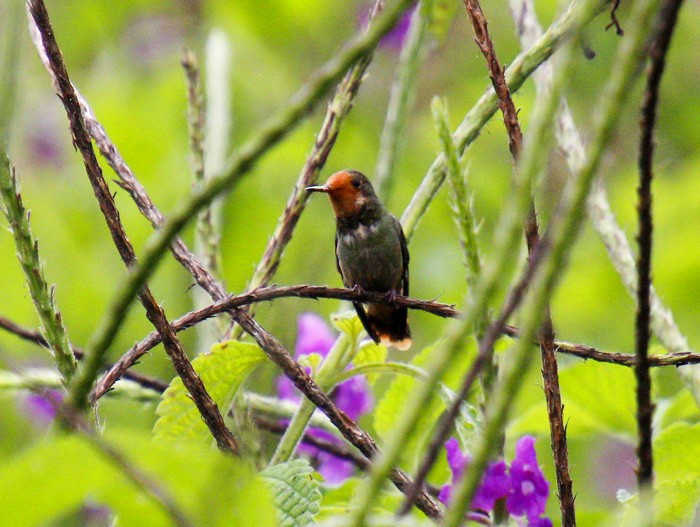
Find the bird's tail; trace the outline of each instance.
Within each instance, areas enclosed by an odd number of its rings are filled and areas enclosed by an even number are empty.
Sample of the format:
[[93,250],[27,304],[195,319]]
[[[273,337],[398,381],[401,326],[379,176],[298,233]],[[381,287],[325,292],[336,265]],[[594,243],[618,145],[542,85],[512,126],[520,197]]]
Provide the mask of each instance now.
[[407,308],[403,307],[394,307],[390,305],[379,303],[367,305],[367,310],[365,327],[370,326],[371,331],[368,331],[371,337],[387,347],[391,345],[402,351],[408,350],[412,344],[410,330],[407,319]]

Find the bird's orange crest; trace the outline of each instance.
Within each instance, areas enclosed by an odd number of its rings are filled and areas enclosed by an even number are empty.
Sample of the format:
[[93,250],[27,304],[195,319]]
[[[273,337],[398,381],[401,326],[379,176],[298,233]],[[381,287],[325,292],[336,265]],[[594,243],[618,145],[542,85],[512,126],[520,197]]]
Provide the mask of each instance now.
[[363,201],[362,190],[353,184],[356,179],[352,174],[346,171],[341,171],[330,176],[325,185],[326,191],[330,199],[336,216],[340,217],[349,216],[356,213],[361,208]]

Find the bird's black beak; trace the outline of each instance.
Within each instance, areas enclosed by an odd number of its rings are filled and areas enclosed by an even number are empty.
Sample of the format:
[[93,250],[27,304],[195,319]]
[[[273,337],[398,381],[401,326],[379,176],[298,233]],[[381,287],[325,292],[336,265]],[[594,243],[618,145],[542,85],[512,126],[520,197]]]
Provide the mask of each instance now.
[[318,185],[320,186],[312,186],[306,187],[305,191],[312,192],[320,192],[327,193],[329,190],[327,186],[323,185]]

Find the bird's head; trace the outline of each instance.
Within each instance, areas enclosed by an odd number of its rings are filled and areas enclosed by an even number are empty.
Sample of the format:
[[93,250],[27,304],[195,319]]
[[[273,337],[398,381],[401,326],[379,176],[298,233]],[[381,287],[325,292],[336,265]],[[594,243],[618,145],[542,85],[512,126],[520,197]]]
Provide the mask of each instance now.
[[370,182],[364,174],[354,170],[345,170],[336,173],[329,177],[324,185],[307,187],[306,190],[310,192],[322,192],[328,194],[335,213],[336,217],[346,217],[358,214],[367,203],[372,202],[379,202]]

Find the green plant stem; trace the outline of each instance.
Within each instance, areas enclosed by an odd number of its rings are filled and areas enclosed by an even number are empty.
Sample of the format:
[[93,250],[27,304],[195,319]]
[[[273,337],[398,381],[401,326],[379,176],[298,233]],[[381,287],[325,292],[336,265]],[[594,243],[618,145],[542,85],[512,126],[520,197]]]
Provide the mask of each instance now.
[[[0,391],[34,390],[38,389],[61,388],[63,384],[61,375],[53,369],[26,369],[19,373],[4,370],[0,370]],[[160,399],[162,392],[144,386],[131,380],[121,379],[110,392],[111,397],[124,397],[136,401],[157,403]]]
[[[570,36],[577,23],[579,4],[575,3],[557,21],[552,24],[533,46],[518,55],[506,69],[506,82],[511,93],[515,93],[529,76],[545,61],[546,61],[563,41]],[[401,221],[407,240],[411,238],[419,221],[444,181],[446,157],[441,153],[430,167],[420,186],[402,215]],[[460,156],[478,136],[482,128],[494,114],[498,108],[497,98],[494,91],[491,87],[481,97],[468,113],[453,135],[454,142],[457,146]],[[593,9],[587,11],[582,22],[586,24],[609,4],[609,0],[597,0]]]
[[258,159],[281,140],[322,100],[325,93],[357,59],[375,47],[377,43],[393,26],[400,15],[410,4],[410,0],[399,0],[391,5],[376,21],[367,32],[358,37],[313,75],[304,87],[293,96],[282,111],[266,124],[261,127],[260,131],[234,154],[221,172],[210,179],[202,188],[197,190],[176,208],[169,219],[148,240],[138,264],[133,266],[99,322],[87,345],[85,366],[74,386],[74,392],[80,396],[88,393],[101,368],[104,356],[126,317],[127,310],[147,280],[152,274],[172,241],[197,213],[216,197],[230,188],[238,178],[250,170]]
[[580,228],[586,196],[599,165],[602,154],[612,135],[627,96],[637,75],[646,35],[658,0],[645,0],[636,4],[630,29],[623,40],[609,80],[602,94],[595,116],[594,130],[588,154],[576,178],[568,188],[569,193],[564,196],[565,207],[559,210],[552,223],[552,241],[550,257],[543,262],[543,267],[532,288],[532,299],[526,312],[530,314],[520,341],[516,344],[513,363],[499,386],[489,410],[482,437],[474,451],[472,462],[464,477],[453,490],[452,505],[446,515],[444,527],[456,527],[461,524],[481,479],[482,474],[495,447],[493,443],[506,423],[508,412],[532,357],[524,343],[536,336],[540,322],[540,315],[562,273],[566,260]]
[[17,73],[19,62],[22,25],[22,5],[18,2],[7,2],[4,7],[4,28],[2,38],[0,38],[0,145],[4,147],[9,138],[9,128],[15,108],[17,80]]
[[[275,417],[288,419],[293,417],[298,410],[300,405],[291,401],[281,399],[274,397],[265,396],[252,392],[245,392],[243,396],[246,406],[256,412],[266,414]],[[330,421],[326,415],[321,413],[312,413],[308,425],[325,430],[332,433],[337,434],[338,430]]]
[[39,254],[38,243],[33,236],[29,223],[29,212],[24,208],[17,184],[15,175],[2,145],[0,145],[0,195],[2,199],[3,209],[13,235],[18,258],[37,314],[41,322],[42,332],[57,366],[63,377],[64,382],[68,382],[75,372],[77,365],[61,316],[56,304],[53,292],[46,281]]
[[[205,148],[204,169],[205,181],[220,172],[226,161],[227,148],[230,143],[232,124],[230,82],[232,59],[231,45],[225,31],[216,28],[210,33],[206,47],[205,92],[206,96],[205,115]],[[199,229],[202,246],[194,251],[201,253],[205,264],[214,277],[219,277],[223,274],[221,251],[221,245],[223,197],[212,201],[207,210],[206,229]],[[229,323],[225,317],[217,317],[211,329],[212,339],[217,339],[226,333]],[[196,288],[200,307],[208,302],[209,293],[200,288]]]
[[[446,104],[442,99],[434,98],[432,105],[433,118],[442,148],[442,153],[446,161],[445,167],[450,191],[450,200],[463,254],[466,271],[466,280],[469,291],[475,291],[481,272],[481,260],[478,248],[476,225],[463,171],[460,166],[458,152],[449,129],[449,116]],[[483,335],[488,322],[485,316],[484,319],[475,322],[474,331],[476,337],[479,341]]]
[[409,33],[401,52],[395,81],[392,86],[385,123],[381,136],[374,181],[374,186],[378,195],[386,204],[389,200],[395,179],[395,167],[401,141],[404,135],[405,125],[412,106],[418,73],[427,51],[426,46],[434,0],[422,0],[412,18]]
[[[281,439],[270,462],[271,466],[289,460],[303,436],[312,414],[316,411],[316,406],[308,398],[303,398],[288,427]],[[330,381],[335,373],[344,369],[353,357],[353,344],[346,334],[341,334],[321,364],[314,377],[319,388],[327,392],[334,386]]]

